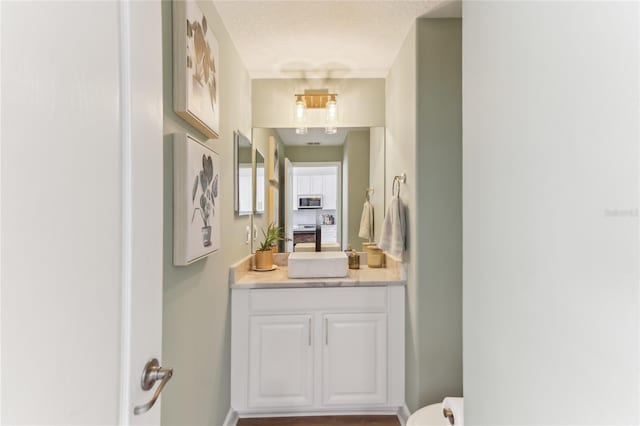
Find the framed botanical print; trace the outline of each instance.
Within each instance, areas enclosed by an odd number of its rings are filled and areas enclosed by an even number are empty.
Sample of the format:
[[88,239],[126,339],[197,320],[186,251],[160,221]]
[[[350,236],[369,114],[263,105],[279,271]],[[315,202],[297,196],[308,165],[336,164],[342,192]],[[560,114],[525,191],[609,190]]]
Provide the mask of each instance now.
[[205,257],[215,251],[219,250],[221,234],[220,185],[219,181],[221,166],[218,154],[189,135],[185,134],[175,134],[173,138],[174,158],[174,219],[173,223],[174,233],[174,265],[187,265]]
[[174,108],[176,113],[209,138],[217,138],[219,134],[219,46],[209,22],[196,2],[189,0],[187,1],[173,1],[173,86]]

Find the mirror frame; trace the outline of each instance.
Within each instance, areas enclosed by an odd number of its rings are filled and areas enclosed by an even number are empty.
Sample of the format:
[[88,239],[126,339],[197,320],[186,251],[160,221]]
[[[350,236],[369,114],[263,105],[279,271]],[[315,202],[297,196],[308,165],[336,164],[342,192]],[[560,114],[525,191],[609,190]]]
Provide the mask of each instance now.
[[[251,151],[253,147],[251,139],[246,137],[243,133],[238,130],[234,131],[234,209],[236,216],[248,216],[252,214],[252,210],[245,212],[240,212],[240,197],[239,176],[240,170],[239,157],[240,141],[247,142]],[[252,187],[251,194],[252,200],[254,193]],[[252,185],[253,187],[253,175],[252,177]]]
[[[266,184],[267,180],[267,168],[265,155],[255,145],[253,148],[254,155],[253,168],[253,216],[260,216],[264,215],[266,210],[265,206],[267,202]],[[258,189],[258,177],[257,173],[258,167],[258,156],[262,157],[263,171],[263,185]],[[263,210],[257,210],[258,190],[261,190],[263,195],[262,199],[263,201]]]

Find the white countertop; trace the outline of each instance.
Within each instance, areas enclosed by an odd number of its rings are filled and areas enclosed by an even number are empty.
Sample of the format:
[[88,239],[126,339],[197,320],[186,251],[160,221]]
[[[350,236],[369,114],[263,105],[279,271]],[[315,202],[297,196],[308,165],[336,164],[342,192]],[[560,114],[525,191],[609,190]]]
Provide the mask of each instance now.
[[360,269],[349,269],[347,277],[337,278],[289,278],[286,263],[288,254],[276,254],[276,261],[278,267],[274,271],[260,272],[251,270],[252,256],[248,256],[230,267],[229,276],[229,284],[231,289],[270,288],[299,288],[373,286],[406,285],[406,276],[403,263],[387,256],[387,268],[370,268],[366,265],[361,265]]

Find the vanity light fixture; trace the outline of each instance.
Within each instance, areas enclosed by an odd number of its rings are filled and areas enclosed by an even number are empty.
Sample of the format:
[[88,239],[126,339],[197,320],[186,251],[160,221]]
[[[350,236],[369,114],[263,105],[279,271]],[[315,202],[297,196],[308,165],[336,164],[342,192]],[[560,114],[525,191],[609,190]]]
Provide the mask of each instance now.
[[304,93],[295,94],[296,99],[295,106],[295,122],[297,134],[307,134],[306,119],[306,109],[325,109],[325,134],[333,134],[337,133],[338,114],[336,97],[337,93],[330,93],[328,89],[320,90],[305,90]]

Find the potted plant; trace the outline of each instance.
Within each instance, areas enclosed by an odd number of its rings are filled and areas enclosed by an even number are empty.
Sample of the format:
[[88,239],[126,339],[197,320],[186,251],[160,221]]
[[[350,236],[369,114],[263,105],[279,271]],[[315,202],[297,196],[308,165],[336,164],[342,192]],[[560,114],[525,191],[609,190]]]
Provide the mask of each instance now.
[[272,223],[270,223],[266,230],[262,230],[264,238],[255,252],[255,268],[261,270],[271,269],[273,265],[273,246],[279,241],[284,239],[284,231],[282,227],[277,227]]

